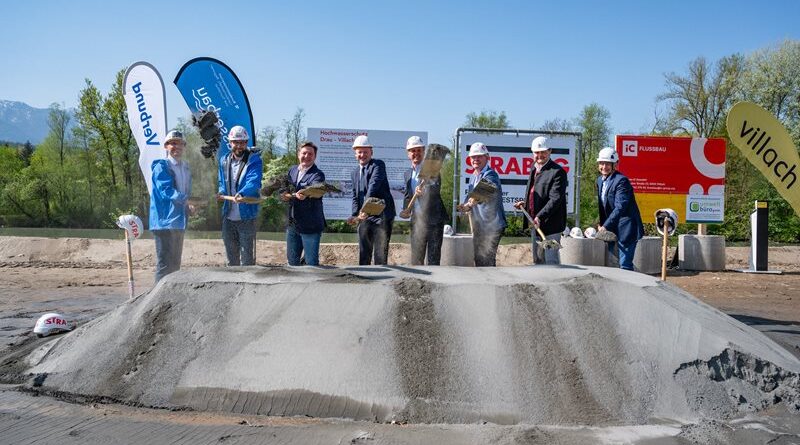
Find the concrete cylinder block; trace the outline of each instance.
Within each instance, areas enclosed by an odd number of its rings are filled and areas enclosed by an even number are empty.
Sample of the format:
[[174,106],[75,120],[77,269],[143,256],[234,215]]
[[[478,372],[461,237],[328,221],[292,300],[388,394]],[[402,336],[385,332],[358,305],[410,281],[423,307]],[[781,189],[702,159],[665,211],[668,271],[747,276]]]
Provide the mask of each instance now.
[[474,267],[474,252],[472,235],[458,234],[456,235],[444,235],[443,240],[440,264],[443,266],[459,266]]
[[726,265],[725,242],[725,237],[717,235],[690,235],[679,235],[679,267],[684,270],[701,271],[717,271],[724,270]]
[[594,266],[605,266],[606,245],[605,242],[596,239],[582,238],[562,237],[561,242],[562,248],[560,252],[561,264],[570,264]]
[[662,237],[648,236],[639,240],[635,252],[633,264],[636,271],[647,274],[655,274],[660,273],[661,269],[662,241]]

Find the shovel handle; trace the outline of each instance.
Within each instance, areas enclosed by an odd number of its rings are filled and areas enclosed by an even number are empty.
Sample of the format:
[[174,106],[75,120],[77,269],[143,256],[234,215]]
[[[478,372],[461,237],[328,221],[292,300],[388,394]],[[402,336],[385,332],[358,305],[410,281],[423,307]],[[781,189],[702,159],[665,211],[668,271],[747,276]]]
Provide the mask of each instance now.
[[[242,197],[240,202],[242,203],[249,204],[259,204],[261,203],[263,199],[261,198],[246,197]],[[236,198],[234,196],[224,195],[220,195],[221,199],[229,201],[236,202]]]
[[542,241],[546,241],[546,237],[539,227],[534,221],[534,220],[529,213],[528,211],[523,208],[518,209],[523,213],[530,223],[533,228],[535,228],[536,231],[542,239]]

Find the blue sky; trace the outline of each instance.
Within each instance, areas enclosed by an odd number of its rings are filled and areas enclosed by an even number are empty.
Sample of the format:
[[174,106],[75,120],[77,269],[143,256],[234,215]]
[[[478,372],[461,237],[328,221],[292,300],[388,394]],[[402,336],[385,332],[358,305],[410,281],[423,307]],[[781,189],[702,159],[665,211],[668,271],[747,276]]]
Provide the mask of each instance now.
[[408,1],[270,2],[216,1],[171,2],[141,1],[62,1],[0,2],[3,32],[1,42],[0,99],[21,101],[37,107],[47,107],[52,101],[75,107],[86,77],[106,93],[119,69],[141,59],[156,65],[165,80],[170,124],[190,113],[171,81],[182,64],[192,58],[207,55],[221,60],[234,69],[248,93],[257,127],[279,124],[301,106],[306,110],[305,126],[429,131],[431,142],[447,142],[469,111],[504,110],[517,128],[530,128],[552,118],[575,118],[583,106],[595,101],[609,109],[614,132],[638,132],[652,125],[655,96],[664,90],[664,72],[684,72],[689,61],[700,55],[712,60],[737,52],[745,53],[800,36],[800,1],[550,2],[438,2]]

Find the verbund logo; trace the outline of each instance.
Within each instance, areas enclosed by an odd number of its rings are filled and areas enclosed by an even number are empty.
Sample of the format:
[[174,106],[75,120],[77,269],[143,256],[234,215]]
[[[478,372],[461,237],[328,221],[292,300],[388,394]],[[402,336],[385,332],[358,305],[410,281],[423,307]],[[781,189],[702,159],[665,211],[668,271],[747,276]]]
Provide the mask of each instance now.
[[638,141],[629,141],[631,140],[625,141],[625,139],[622,143],[622,156],[638,156]]

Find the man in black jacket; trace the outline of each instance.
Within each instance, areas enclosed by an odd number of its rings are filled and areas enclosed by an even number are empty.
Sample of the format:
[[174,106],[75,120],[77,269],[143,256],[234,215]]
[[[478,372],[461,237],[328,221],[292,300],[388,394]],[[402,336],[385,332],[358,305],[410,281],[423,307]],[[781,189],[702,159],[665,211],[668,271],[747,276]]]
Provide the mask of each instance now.
[[287,247],[287,258],[289,265],[295,266],[301,264],[301,255],[305,256],[305,264],[312,266],[319,266],[319,251],[321,236],[326,224],[323,208],[323,198],[314,198],[305,196],[302,192],[303,189],[313,184],[325,181],[325,175],[315,164],[318,148],[311,142],[303,142],[298,150],[298,165],[292,167],[288,173],[288,180],[294,187],[295,193],[282,193],[281,198],[284,202],[288,202]]
[[[524,201],[518,201],[513,205],[517,208],[525,208],[533,218],[534,224],[540,228],[547,238],[558,241],[566,225],[567,209],[566,195],[567,175],[563,168],[550,159],[551,151],[547,137],[539,136],[533,140],[531,148],[535,162],[528,181]],[[535,242],[532,243],[533,260],[535,264],[560,264],[560,258],[558,249],[545,249],[543,258]],[[535,227],[532,227],[534,241],[538,238]],[[528,223],[527,218],[523,223],[523,228],[527,227]]]
[[406,218],[411,217],[411,265],[424,265],[427,256],[427,265],[440,265],[440,260],[444,225],[447,217],[445,207],[441,198],[441,179],[439,175],[434,178],[429,178],[422,180],[418,177],[421,167],[425,146],[420,137],[414,135],[408,139],[406,146],[407,154],[412,167],[404,172],[404,208],[408,208],[410,202],[413,196],[417,195],[410,212],[401,211],[400,216]]
[[[360,166],[351,173],[352,187],[352,215],[348,220],[348,224],[358,224],[359,246],[359,265],[369,265],[374,257],[374,265],[387,265],[389,246],[395,212],[395,207],[389,184],[384,161],[372,158],[373,148],[366,135],[360,135],[354,141],[353,146],[354,154]],[[380,214],[370,216],[360,211],[367,198],[378,198],[384,201],[385,207]]]

